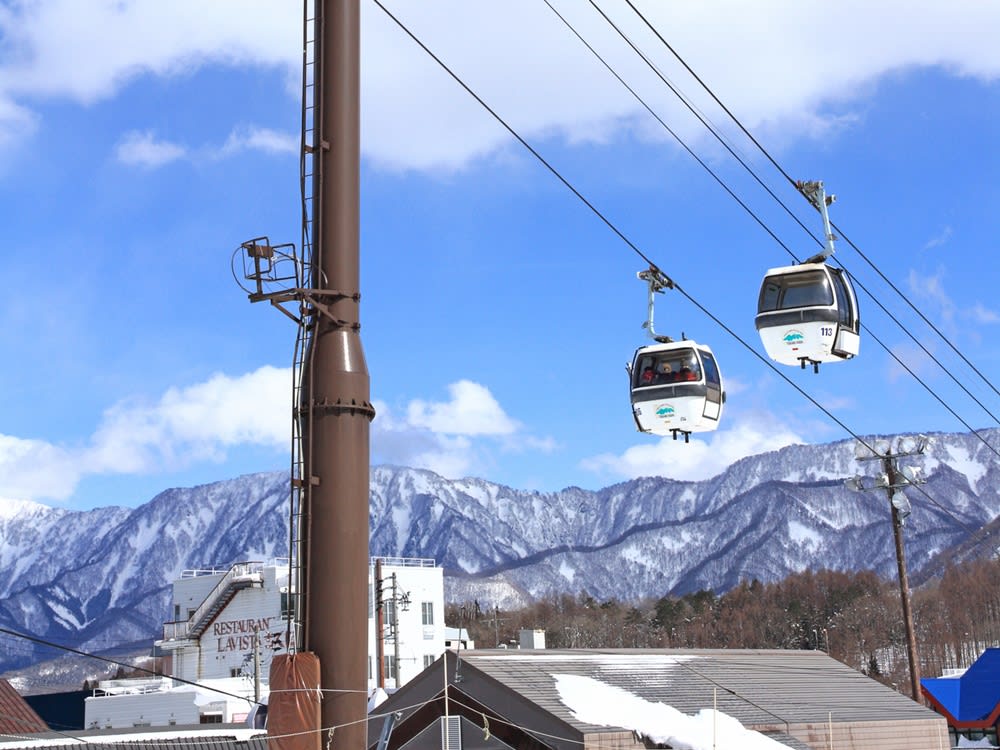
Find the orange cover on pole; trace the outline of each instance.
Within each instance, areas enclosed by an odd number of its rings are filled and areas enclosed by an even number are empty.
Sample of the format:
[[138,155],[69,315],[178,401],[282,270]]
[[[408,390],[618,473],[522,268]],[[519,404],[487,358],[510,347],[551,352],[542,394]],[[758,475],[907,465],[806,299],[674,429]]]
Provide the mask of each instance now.
[[267,728],[269,750],[321,750],[321,716],[320,665],[319,658],[312,652],[275,655],[270,668]]

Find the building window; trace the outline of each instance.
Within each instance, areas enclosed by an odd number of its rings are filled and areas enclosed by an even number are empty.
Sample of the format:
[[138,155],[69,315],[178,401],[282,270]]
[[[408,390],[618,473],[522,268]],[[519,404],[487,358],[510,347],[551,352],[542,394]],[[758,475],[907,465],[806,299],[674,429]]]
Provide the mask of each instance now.
[[211,714],[204,714],[200,715],[199,720],[200,724],[207,724],[222,723],[222,714],[218,713],[213,713]]
[[235,678],[240,677],[242,673],[241,668],[237,667],[230,667],[230,677]]
[[390,678],[394,680],[398,680],[398,676],[396,673],[396,663],[394,655],[384,655],[384,673],[386,678]]
[[425,669],[433,664],[436,660],[435,654],[425,654],[423,657],[423,665]]
[[181,608],[180,604],[175,604],[174,607],[174,620],[179,622],[180,618],[180,614]]
[[433,602],[422,602],[421,606],[422,612],[422,624],[425,625],[434,625],[433,606]]

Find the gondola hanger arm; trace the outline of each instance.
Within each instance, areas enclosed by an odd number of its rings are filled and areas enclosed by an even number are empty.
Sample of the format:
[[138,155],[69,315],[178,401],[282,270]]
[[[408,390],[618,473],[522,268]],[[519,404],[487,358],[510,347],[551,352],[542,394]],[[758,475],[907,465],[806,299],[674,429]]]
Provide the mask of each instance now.
[[821,214],[824,226],[825,247],[822,252],[804,261],[804,263],[810,263],[823,262],[835,253],[834,242],[838,238],[833,234],[827,207],[837,200],[835,195],[826,195],[823,181],[796,181],[796,187],[803,195]]
[[662,293],[666,289],[671,289],[675,287],[674,282],[655,266],[651,265],[649,269],[636,273],[639,279],[647,282],[649,292],[648,299],[647,320],[641,326],[647,330],[651,338],[660,343],[670,343],[674,340],[668,336],[657,334],[654,328],[654,293]]

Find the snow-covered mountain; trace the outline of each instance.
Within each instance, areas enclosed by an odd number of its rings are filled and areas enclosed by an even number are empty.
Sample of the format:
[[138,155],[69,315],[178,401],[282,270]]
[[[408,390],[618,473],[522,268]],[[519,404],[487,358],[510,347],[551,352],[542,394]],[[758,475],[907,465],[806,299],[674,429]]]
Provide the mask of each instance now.
[[[446,599],[514,607],[533,597],[565,592],[628,600],[708,588],[723,591],[745,578],[773,581],[805,568],[872,569],[889,578],[896,573],[887,499],[883,491],[855,493],[844,488],[845,477],[879,471],[878,462],[856,462],[853,440],[823,445],[795,446],[741,460],[715,478],[698,483],[657,478],[636,479],[593,492],[573,487],[554,493],[520,491],[478,479],[447,480],[428,471],[381,466],[371,471],[371,550],[374,555],[432,557],[446,569]],[[0,504],[0,626],[90,651],[100,651],[112,644],[149,643],[167,617],[170,584],[183,570],[287,555],[287,474],[269,472],[187,489],[169,489],[136,509],[106,508],[76,513],[30,503]],[[913,509],[905,530],[910,570],[916,573],[938,554],[968,540],[969,532],[991,522],[1000,512],[1000,458],[976,434],[940,434],[925,455],[904,460],[924,469],[924,492],[907,490]],[[25,643],[0,655],[0,672],[52,656]],[[990,444],[1000,443],[1000,429],[979,433]],[[997,544],[984,535],[978,546],[985,556]]]

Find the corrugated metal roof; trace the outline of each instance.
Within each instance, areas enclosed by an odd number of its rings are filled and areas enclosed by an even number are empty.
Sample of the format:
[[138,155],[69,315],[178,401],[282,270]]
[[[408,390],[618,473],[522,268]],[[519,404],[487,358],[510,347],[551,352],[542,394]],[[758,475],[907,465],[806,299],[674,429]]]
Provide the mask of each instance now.
[[85,730],[62,732],[47,731],[37,735],[0,736],[0,750],[67,750],[85,748],[134,748],[138,750],[268,750],[267,736],[259,732],[255,734],[243,727],[236,729],[219,729],[218,726],[193,725],[186,727],[180,726],[112,729],[108,730]]
[[461,659],[562,720],[588,733],[602,728],[577,720],[559,698],[554,674],[581,675],[628,691],[646,700],[664,703],[690,715],[717,702],[718,709],[748,726],[761,726],[880,721],[929,720],[937,715],[912,700],[820,652],[780,650],[619,650],[477,651],[462,652]]

